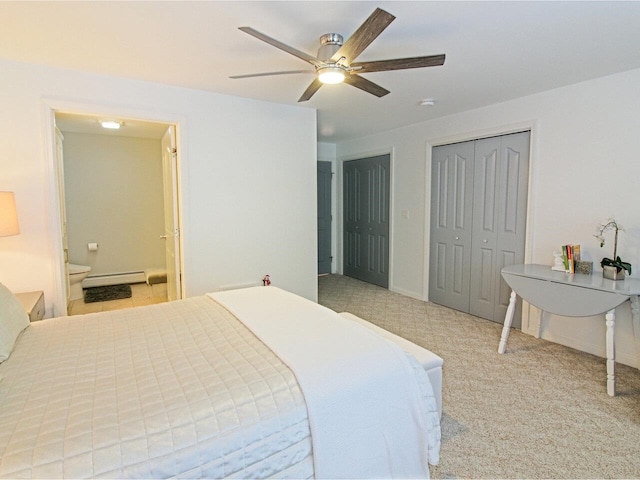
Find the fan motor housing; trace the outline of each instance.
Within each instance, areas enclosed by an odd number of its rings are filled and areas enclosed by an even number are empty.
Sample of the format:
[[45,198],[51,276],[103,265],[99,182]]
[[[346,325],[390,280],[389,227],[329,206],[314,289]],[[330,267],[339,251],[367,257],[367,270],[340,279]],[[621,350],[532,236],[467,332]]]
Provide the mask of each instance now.
[[337,51],[341,47],[343,43],[343,38],[340,34],[334,33],[328,33],[320,36],[320,41],[321,45],[318,51],[317,58],[324,61],[329,60]]

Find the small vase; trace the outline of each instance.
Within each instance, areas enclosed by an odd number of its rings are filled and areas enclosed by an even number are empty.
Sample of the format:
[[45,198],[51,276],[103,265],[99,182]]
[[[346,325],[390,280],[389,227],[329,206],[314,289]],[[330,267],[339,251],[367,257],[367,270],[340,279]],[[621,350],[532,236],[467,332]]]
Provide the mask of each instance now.
[[626,271],[622,269],[618,272],[617,267],[613,266],[603,266],[603,277],[607,279],[614,280],[624,280]]

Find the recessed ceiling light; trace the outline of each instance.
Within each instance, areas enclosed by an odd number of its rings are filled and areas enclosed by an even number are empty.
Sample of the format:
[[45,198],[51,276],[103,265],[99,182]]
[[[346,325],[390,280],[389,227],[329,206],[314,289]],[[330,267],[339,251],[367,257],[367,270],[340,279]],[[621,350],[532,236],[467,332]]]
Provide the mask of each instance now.
[[435,101],[434,99],[424,99],[419,102],[420,107],[421,106],[434,106],[436,102]]
[[113,121],[101,121],[100,123],[103,128],[110,129],[118,129],[122,127],[123,126],[123,122]]

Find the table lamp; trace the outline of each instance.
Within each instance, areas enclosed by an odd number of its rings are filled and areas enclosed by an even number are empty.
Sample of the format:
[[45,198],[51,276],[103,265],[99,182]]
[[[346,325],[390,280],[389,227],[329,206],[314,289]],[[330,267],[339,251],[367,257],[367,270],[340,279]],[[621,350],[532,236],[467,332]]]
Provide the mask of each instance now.
[[20,234],[15,201],[14,192],[0,191],[0,236],[8,236]]

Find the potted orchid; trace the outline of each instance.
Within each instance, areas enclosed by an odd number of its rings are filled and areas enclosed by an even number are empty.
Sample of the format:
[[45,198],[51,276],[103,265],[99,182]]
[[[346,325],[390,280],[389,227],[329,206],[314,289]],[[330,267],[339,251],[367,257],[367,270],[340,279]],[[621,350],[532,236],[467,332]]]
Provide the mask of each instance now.
[[623,227],[617,223],[615,219],[611,218],[608,221],[598,227],[599,234],[594,235],[600,242],[600,247],[605,246],[605,241],[604,234],[608,231],[614,230],[614,240],[613,259],[609,258],[603,258],[601,262],[604,277],[613,280],[617,280],[624,279],[626,273],[631,274],[631,264],[627,262],[623,262],[619,256],[617,256],[617,244],[619,231],[623,231]]

